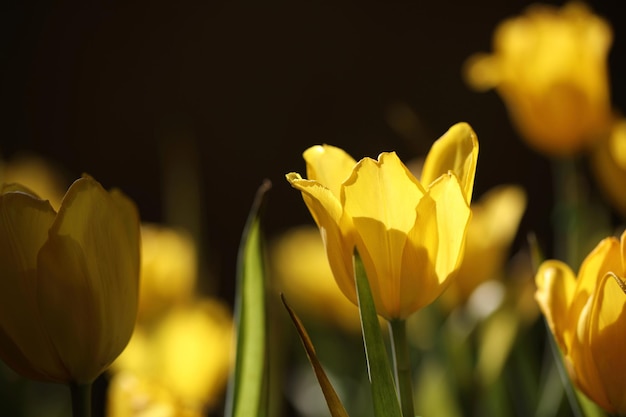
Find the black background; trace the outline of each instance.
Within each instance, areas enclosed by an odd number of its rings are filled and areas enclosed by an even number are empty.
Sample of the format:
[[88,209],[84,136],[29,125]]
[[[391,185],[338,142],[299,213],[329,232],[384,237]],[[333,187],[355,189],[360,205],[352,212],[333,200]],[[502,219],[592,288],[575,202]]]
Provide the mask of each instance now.
[[[274,1],[249,1],[186,3],[164,2],[18,2],[4,4],[0,18],[0,130],[0,151],[6,159],[28,150],[57,163],[71,180],[86,171],[108,188],[117,186],[136,201],[144,221],[158,222],[171,221],[166,212],[164,169],[167,159],[181,154],[187,168],[198,167],[197,183],[187,184],[200,191],[201,222],[195,232],[204,236],[201,257],[215,281],[209,286],[228,301],[232,298],[237,246],[255,191],[265,178],[273,183],[264,226],[270,239],[291,226],[312,222],[298,192],[290,188],[283,175],[291,171],[304,172],[301,151],[314,144],[329,143],[343,147],[357,159],[395,149],[404,161],[425,154],[432,142],[457,121],[468,121],[478,134],[481,146],[476,183],[476,197],[501,182],[525,185],[531,197],[519,236],[534,230],[545,247],[550,247],[551,173],[549,159],[527,148],[512,129],[501,99],[493,92],[471,92],[461,77],[462,62],[474,52],[491,51],[491,35],[498,21],[521,13],[529,1],[472,1],[356,2]],[[592,9],[612,22],[615,37],[610,57],[613,103],[617,109],[626,109],[623,15],[618,12],[619,2],[606,1],[590,2]],[[388,123],[388,110],[400,102],[415,112],[421,124],[412,137],[398,134]]]

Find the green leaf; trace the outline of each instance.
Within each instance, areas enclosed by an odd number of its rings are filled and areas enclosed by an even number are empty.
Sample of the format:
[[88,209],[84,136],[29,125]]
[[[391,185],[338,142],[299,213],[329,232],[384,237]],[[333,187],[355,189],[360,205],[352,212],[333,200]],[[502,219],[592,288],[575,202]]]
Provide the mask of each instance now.
[[285,297],[281,293],[281,298],[297,330],[305,349],[306,353],[315,373],[327,403],[332,417],[349,417],[341,401],[329,380],[317,357],[315,349],[307,332],[299,318],[286,302]]
[[263,255],[261,244],[262,236],[260,224],[262,207],[272,183],[265,181],[258,190],[244,230],[238,256],[234,319],[236,327],[237,348],[233,374],[229,381],[225,410],[225,417],[246,417],[255,416],[262,417],[267,414],[267,360],[265,286]]
[[377,417],[402,417],[388,354],[386,349],[367,276],[361,258],[355,249],[354,260],[354,269],[360,316],[367,361],[375,415]]

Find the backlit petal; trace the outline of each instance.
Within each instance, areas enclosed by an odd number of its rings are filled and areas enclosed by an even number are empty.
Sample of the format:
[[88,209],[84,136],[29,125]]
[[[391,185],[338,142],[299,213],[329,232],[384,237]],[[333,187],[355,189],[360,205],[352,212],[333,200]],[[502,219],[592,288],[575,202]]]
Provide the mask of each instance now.
[[433,144],[425,160],[420,181],[426,187],[442,175],[447,174],[450,170],[456,175],[460,183],[467,202],[471,201],[478,155],[478,141],[476,135],[468,123],[458,123],[453,126]]
[[377,161],[367,158],[362,159],[355,168],[351,176],[344,184],[342,199],[343,206],[353,219],[360,218],[367,218],[374,219],[380,222],[388,229],[394,229],[406,233],[411,230],[415,222],[415,210],[424,193],[423,188],[420,184],[400,160],[395,153],[382,153]]
[[349,227],[341,225],[350,223],[351,219],[343,214],[343,210],[338,200],[330,190],[316,181],[302,179],[300,175],[295,173],[291,173],[286,176],[291,185],[302,192],[303,199],[320,230],[332,271],[340,288],[352,302],[356,303],[356,297],[354,279],[352,267],[352,254],[353,246],[351,242],[352,237],[347,234]]
[[461,186],[454,175],[446,174],[434,182],[429,190],[429,194],[436,204],[438,235],[438,246],[435,264],[435,270],[441,284],[450,277],[448,276],[458,269],[463,257],[466,235],[471,215],[471,211],[467,201],[465,200]]
[[569,349],[569,343],[566,344],[564,335],[570,332],[568,326],[572,324],[568,320],[568,316],[569,306],[573,298],[576,284],[576,278],[570,267],[566,264],[557,260],[550,260],[542,263],[539,268],[535,278],[537,289],[535,297],[539,305],[543,312],[547,322],[562,349],[567,353]]
[[419,203],[416,209],[417,219],[414,227],[409,233],[402,255],[402,270],[403,274],[399,291],[402,296],[400,306],[399,317],[406,317],[415,311],[429,304],[436,299],[443,289],[435,270],[435,265],[439,248],[439,232],[436,202],[426,193]]
[[315,180],[327,188],[339,199],[340,195],[341,185],[350,175],[356,163],[354,159],[342,149],[329,145],[316,145],[306,150],[303,154],[306,163],[307,171],[307,178],[311,180]]

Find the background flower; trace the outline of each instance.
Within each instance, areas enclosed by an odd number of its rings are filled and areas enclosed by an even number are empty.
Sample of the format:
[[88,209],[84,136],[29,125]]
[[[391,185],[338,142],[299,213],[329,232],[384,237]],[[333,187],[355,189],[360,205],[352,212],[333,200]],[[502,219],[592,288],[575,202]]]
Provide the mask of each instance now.
[[535,149],[550,155],[570,155],[584,149],[608,132],[611,115],[611,109],[608,74],[608,53],[612,40],[612,30],[605,20],[593,14],[587,6],[579,2],[571,2],[560,8],[538,4],[529,7],[523,15],[503,21],[495,30],[493,40],[493,55],[475,54],[466,63],[465,74],[469,85],[478,90],[496,89],[504,101],[515,125],[524,139]]

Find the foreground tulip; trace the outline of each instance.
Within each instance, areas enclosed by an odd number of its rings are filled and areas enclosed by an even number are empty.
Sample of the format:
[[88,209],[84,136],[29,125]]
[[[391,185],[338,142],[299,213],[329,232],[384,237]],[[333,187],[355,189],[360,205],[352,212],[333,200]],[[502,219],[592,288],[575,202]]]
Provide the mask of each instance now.
[[624,356],[624,331],[626,327],[626,287],[624,281],[626,274],[626,232],[619,240],[613,237],[605,238],[596,247],[583,261],[577,279],[570,267],[559,261],[551,260],[544,262],[540,267],[536,276],[537,291],[536,298],[551,330],[562,352],[569,375],[578,388],[609,413],[617,415],[626,415],[626,394],[624,387],[626,383],[626,360]]
[[494,50],[492,55],[478,54],[471,57],[465,67],[466,78],[470,86],[478,90],[496,89],[504,101],[513,121],[523,138],[535,149],[552,156],[567,156],[583,150],[607,132],[611,116],[607,57],[612,39],[611,29],[605,20],[592,14],[583,3],[573,2],[561,8],[544,5],[532,5],[524,15],[502,22],[495,31],[493,40]]
[[118,190],[108,192],[92,178],[85,176],[74,182],[68,190],[57,213],[47,201],[39,199],[22,186],[5,184],[0,198],[0,357],[19,374],[36,380],[77,384],[89,384],[104,371],[125,347],[132,333],[137,310],[139,267],[139,217],[135,205]]
[[328,145],[311,147],[304,152],[308,179],[304,179],[297,173],[288,174],[287,179],[293,187],[301,191],[304,200],[321,232],[332,271],[341,290],[353,303],[357,304],[353,268],[353,251],[357,249],[364,263],[378,313],[388,319],[403,319],[436,299],[459,267],[464,249],[466,231],[471,214],[469,204],[471,198],[478,152],[477,138],[469,125],[460,122],[434,143],[425,161],[421,181],[415,178],[394,152],[380,154],[377,161],[366,157],[358,163],[342,150]]

